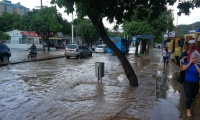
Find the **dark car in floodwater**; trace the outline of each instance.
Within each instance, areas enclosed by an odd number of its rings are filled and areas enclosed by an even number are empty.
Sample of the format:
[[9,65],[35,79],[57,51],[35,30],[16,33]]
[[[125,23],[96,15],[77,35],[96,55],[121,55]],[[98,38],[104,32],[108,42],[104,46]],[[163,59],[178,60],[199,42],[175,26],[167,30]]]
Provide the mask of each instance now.
[[0,61],[4,62],[8,62],[10,57],[11,57],[11,53],[9,48],[6,44],[0,43]]

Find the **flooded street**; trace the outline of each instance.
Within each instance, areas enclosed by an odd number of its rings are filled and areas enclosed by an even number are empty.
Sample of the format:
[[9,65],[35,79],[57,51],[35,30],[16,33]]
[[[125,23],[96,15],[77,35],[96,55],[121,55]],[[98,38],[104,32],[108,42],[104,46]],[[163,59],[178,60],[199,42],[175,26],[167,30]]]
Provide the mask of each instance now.
[[[78,59],[65,59],[65,58],[50,60],[46,61],[34,62],[5,66],[0,68],[0,74],[1,78],[0,83],[0,102],[1,100],[0,113],[1,119],[5,120],[18,119],[38,119],[36,120],[45,119],[53,119],[62,120],[66,119],[70,120],[79,119],[91,120],[95,116],[96,119],[109,119],[114,117],[118,113],[125,108],[127,108],[129,99],[127,99],[131,97],[131,92],[128,88],[128,81],[123,72],[118,60],[115,56],[108,54],[96,54],[94,53],[92,58]],[[95,74],[95,62],[104,62],[105,66],[105,76],[102,83],[98,83]]]
[[[0,67],[0,120],[155,120],[173,120],[186,119],[185,115],[184,94],[180,94],[182,91],[180,84],[176,83],[175,81],[178,71],[171,62],[169,69],[163,70],[163,65],[159,61],[159,54],[155,55],[153,63],[149,61],[148,56],[139,57],[135,58],[133,53],[126,55],[133,68],[138,78],[139,87],[129,87],[129,83],[119,62],[116,56],[109,54],[94,53],[92,58],[77,59],[75,58],[68,59],[62,58],[50,60],[24,63]],[[102,79],[102,82],[98,82],[95,76],[95,62],[104,62],[105,75]],[[56,54],[63,54],[63,52],[57,51],[56,52],[44,53],[39,52],[38,58],[43,54],[47,55]],[[200,114],[199,110],[195,110],[196,117],[191,119],[197,120]],[[26,59],[26,54],[19,52],[21,55],[20,59]],[[10,59],[13,60],[18,56],[14,56]],[[197,103],[200,98],[198,96]],[[200,107],[197,105],[196,109]]]

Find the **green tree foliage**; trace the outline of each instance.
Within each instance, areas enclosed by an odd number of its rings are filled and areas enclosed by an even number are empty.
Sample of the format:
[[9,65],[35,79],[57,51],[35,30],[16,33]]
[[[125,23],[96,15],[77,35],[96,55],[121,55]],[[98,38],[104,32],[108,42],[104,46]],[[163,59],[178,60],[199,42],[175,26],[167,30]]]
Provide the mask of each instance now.
[[125,56],[114,44],[109,38],[106,32],[105,33],[103,22],[102,22],[104,17],[108,17],[107,18],[109,22],[114,22],[112,21],[116,20],[116,24],[120,24],[121,23],[125,20],[131,20],[131,16],[133,15],[133,11],[138,7],[143,8],[148,8],[152,10],[151,14],[149,15],[152,20],[157,19],[161,12],[165,11],[167,8],[166,6],[169,2],[169,5],[173,5],[176,0],[134,0],[136,1],[130,0],[80,0],[51,0],[51,3],[55,3],[56,4],[60,7],[64,7],[65,8],[67,13],[72,13],[75,9],[73,6],[76,5],[76,11],[78,16],[82,18],[86,16],[89,17],[89,18],[98,32],[103,41],[108,47],[112,49],[118,58],[121,63],[127,77],[129,81],[130,86],[136,86],[138,85],[137,76],[136,76],[134,71],[129,62]]
[[133,21],[132,22],[128,22],[123,25],[123,28],[125,33],[133,36],[138,35],[144,35],[142,34],[147,35],[147,34],[149,35],[153,35],[154,31],[153,27],[148,23],[145,21],[141,22],[137,22]]
[[179,5],[177,7],[179,10],[180,11],[176,14],[180,15],[182,14],[189,15],[190,15],[190,9],[194,9],[195,8],[200,7],[200,1],[198,0],[179,0]]
[[[42,39],[43,43],[44,41],[46,42],[48,47],[48,51],[50,51],[49,38],[58,32],[59,32],[63,29],[64,29],[62,25],[64,22],[60,14],[57,13],[57,11],[56,7],[47,7],[40,10],[35,10],[28,12],[27,13],[27,14],[23,16],[20,22],[20,26],[22,30],[33,31],[38,32],[36,33],[41,34]],[[45,51],[44,47],[43,50],[44,51]],[[66,33],[69,31],[65,32]]]
[[77,30],[79,37],[80,35],[83,39],[84,37],[85,42],[91,45],[92,45],[92,43],[97,41],[99,39],[99,35],[92,23],[89,19],[81,19],[79,20],[78,21],[77,26]]
[[63,19],[61,14],[59,13],[56,14],[58,22],[58,23],[62,25],[62,27],[61,32],[65,35],[71,35],[71,25],[67,20]]
[[180,25],[176,26],[176,29],[174,29],[176,32],[176,37],[183,37],[185,33],[186,35],[188,32],[188,30],[193,30],[200,29],[200,22],[196,22],[191,24],[185,25]]
[[174,29],[173,20],[174,22],[173,11],[171,9],[169,10],[165,10],[167,11],[162,12],[158,18],[158,19],[155,20],[150,23],[154,28],[156,31],[155,35],[160,35],[162,33],[167,31],[168,30],[169,32],[173,30]]
[[[149,25],[153,27],[154,31],[152,34],[153,35],[156,37],[155,39],[157,40],[157,36],[161,36],[159,35],[162,34],[162,33],[168,31],[166,30],[171,31],[174,29],[173,21],[174,21],[173,13],[172,13],[173,11],[169,9],[170,10],[166,10],[160,13],[160,14],[156,19],[152,19],[150,15],[151,15],[152,11],[151,9],[145,8],[139,8],[141,7],[138,8],[134,10],[134,14],[132,16],[132,21],[144,21],[148,22]],[[161,38],[159,42],[162,42],[162,40]]]
[[14,29],[18,29],[19,26],[18,21],[20,20],[21,16],[19,14],[15,14],[3,13],[0,17],[0,27],[1,29],[0,30],[4,32],[10,31]]
[[0,41],[3,42],[5,41],[3,40],[9,40],[10,38],[11,37],[7,34],[1,31],[0,32]]
[[[144,35],[146,34],[155,36],[154,42],[161,43],[163,39],[164,38],[160,35],[168,30],[168,31],[172,31],[174,28],[173,22],[174,18],[173,17],[172,10],[167,10],[163,12],[159,15],[157,19],[152,20],[150,17],[152,10],[143,8],[142,9],[138,9],[134,10],[134,13],[132,17],[132,21],[130,22],[125,22],[123,26],[124,31],[125,29],[125,34],[127,34],[131,37],[132,36],[140,35]],[[146,48],[146,42],[147,44],[149,40],[142,40],[142,49],[141,53],[143,53],[147,51]],[[138,46],[140,42],[140,40],[139,38],[136,42],[136,47],[135,56],[138,56]],[[139,16],[140,13],[146,16],[146,18]],[[142,21],[144,22],[141,22]]]
[[[127,34],[131,36],[142,35],[154,35],[155,32],[153,27],[146,21],[140,22],[133,21],[131,22],[126,22],[123,26],[123,27],[125,34]],[[138,56],[138,46],[140,42],[140,40],[139,38],[136,42],[136,47],[135,56]],[[142,46],[146,46],[147,40],[144,40],[143,44],[145,44]],[[146,49],[145,47],[142,51],[144,51],[142,52],[146,51]]]

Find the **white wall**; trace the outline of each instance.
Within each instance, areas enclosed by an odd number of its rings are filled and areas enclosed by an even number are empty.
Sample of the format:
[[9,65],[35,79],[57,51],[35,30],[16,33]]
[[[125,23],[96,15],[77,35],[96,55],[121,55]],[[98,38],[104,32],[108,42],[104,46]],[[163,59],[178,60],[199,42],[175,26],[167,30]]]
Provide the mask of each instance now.
[[20,33],[22,31],[16,30],[12,30],[14,31],[10,31],[6,33],[11,36],[11,44],[19,44],[19,39],[23,37],[22,36]]
[[37,37],[33,37],[29,36],[27,37],[32,39],[31,40],[27,39],[27,44],[18,44],[20,43],[20,39],[22,39],[22,35],[21,32],[23,31],[17,30],[13,30],[6,33],[9,35],[10,35],[11,39],[10,38],[10,43],[6,43],[9,47],[10,48],[18,48],[25,49],[30,48],[30,46],[34,43],[38,48],[42,48],[42,44],[39,43],[39,38]]
[[[6,44],[9,48],[13,48],[26,49],[30,48],[31,44]],[[42,49],[42,44],[35,44],[37,48],[38,49]]]

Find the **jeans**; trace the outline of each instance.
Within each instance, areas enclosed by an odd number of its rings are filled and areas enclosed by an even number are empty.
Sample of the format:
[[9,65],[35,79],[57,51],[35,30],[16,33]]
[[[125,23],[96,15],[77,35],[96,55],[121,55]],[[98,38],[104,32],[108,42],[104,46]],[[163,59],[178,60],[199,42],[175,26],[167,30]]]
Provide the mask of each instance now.
[[179,56],[175,56],[176,62],[176,63],[180,68]]
[[190,109],[191,105],[192,101],[193,102],[197,95],[199,90],[199,82],[188,82],[186,79],[183,84],[185,94],[186,98],[185,103],[187,109]]

